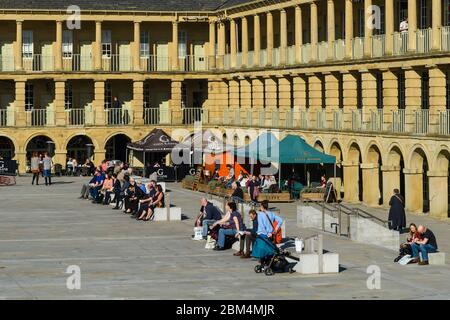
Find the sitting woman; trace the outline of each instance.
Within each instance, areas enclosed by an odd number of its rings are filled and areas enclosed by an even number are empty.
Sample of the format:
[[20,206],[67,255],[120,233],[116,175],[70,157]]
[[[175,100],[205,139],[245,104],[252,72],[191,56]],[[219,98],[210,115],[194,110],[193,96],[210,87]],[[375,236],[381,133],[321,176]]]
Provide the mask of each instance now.
[[226,208],[226,212],[225,216],[221,220],[217,221],[211,226],[213,230],[216,226],[220,226],[218,234],[217,246],[213,250],[225,250],[225,244],[226,236],[233,236],[237,238],[240,236],[240,231],[244,231],[244,227],[243,220],[241,214],[237,211],[237,207],[235,202],[228,202]]
[[109,202],[110,196],[113,191],[114,187],[114,177],[110,177],[112,176],[110,174],[106,174],[101,191],[100,191],[103,196],[103,204],[105,205],[109,204]]
[[151,199],[148,205],[148,209],[147,210],[143,210],[142,214],[139,216],[138,220],[148,221],[152,219],[153,219],[154,213],[155,208],[161,208],[165,207],[164,193],[161,185],[157,185],[156,188],[156,192],[154,196]]
[[415,240],[421,240],[421,235],[418,231],[417,226],[413,223],[411,223],[409,227],[409,235],[406,241],[406,243],[401,244],[400,247],[399,251],[399,255],[394,261],[394,262],[398,262],[403,256],[412,254],[411,244],[415,242]]
[[131,214],[137,211],[139,203],[139,200],[143,197],[143,193],[141,189],[137,187],[135,183],[134,183],[129,186],[125,200],[125,209],[124,213]]

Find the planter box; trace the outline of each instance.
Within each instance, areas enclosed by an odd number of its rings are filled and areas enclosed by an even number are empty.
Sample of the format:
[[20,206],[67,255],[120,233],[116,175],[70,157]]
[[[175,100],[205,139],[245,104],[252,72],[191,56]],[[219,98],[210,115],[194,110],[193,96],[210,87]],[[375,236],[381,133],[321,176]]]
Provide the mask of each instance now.
[[320,202],[324,200],[324,193],[320,193],[316,192],[318,193],[301,193],[300,198],[301,201],[306,202]]

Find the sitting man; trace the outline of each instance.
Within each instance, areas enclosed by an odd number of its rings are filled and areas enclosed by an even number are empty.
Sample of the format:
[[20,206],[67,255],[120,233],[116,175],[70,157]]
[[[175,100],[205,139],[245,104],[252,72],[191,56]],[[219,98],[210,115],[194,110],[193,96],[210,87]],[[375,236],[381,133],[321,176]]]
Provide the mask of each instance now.
[[[251,229],[246,229],[243,233],[240,238],[240,249],[238,252],[234,253],[234,256],[239,256],[244,259],[247,259],[251,257],[251,251],[250,249],[256,239],[257,232],[258,228],[258,225],[257,212],[253,209],[249,211],[249,215],[253,225]],[[244,244],[245,246],[245,251],[244,248]]]
[[95,199],[97,199],[98,194],[101,189],[102,188],[105,177],[102,173],[102,172],[98,170],[95,172],[94,179],[94,183],[90,185],[90,194],[94,202],[95,202]]
[[195,225],[198,226],[202,226],[203,228],[202,235],[205,240],[207,238],[209,226],[222,219],[222,216],[221,211],[210,202],[208,202],[206,198],[202,198],[201,201],[201,205],[200,214],[197,219]]
[[244,198],[244,194],[243,191],[238,182],[233,182],[232,185],[232,189],[234,190],[231,196],[232,201],[238,202],[239,203],[243,202]]
[[79,199],[88,199],[89,197],[91,186],[93,186],[95,184],[96,176],[94,175],[90,180],[90,181],[82,185],[81,193]]
[[226,187],[227,189],[231,188],[232,183],[235,181],[235,174],[234,169],[231,165],[227,165],[227,167],[229,170],[228,176],[225,179]]
[[[421,239],[414,239],[411,244],[412,256],[415,259],[409,263],[417,263],[420,265],[429,265],[428,258],[428,253],[432,253],[436,252],[438,248],[436,238],[433,232],[429,229],[421,225],[419,225],[417,232],[421,235]],[[422,257],[422,261],[420,261],[419,252],[420,252]]]

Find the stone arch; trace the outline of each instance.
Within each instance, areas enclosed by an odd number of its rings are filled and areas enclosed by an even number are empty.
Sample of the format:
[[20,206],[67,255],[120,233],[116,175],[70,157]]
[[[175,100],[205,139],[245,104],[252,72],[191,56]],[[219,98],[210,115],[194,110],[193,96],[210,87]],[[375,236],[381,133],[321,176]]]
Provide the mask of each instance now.
[[365,163],[362,164],[363,182],[363,201],[367,204],[371,206],[379,205],[383,203],[383,176],[381,170],[382,164],[382,154],[379,147],[376,143],[371,143],[368,147],[366,152],[365,159]]
[[342,186],[344,182],[343,177],[344,179],[342,162],[343,160],[343,154],[342,149],[340,143],[336,140],[335,140],[331,142],[329,150],[329,154],[335,156],[336,158],[336,178],[335,187],[337,192],[338,198],[342,198],[344,189]]
[[362,201],[363,197],[362,170],[361,169],[362,155],[360,146],[357,142],[353,140],[348,145],[347,153],[343,163],[344,169],[344,176],[343,180],[345,181],[344,188],[345,201],[353,202]]
[[[127,161],[127,155],[126,144],[132,141],[128,134],[119,132],[117,132],[111,135],[106,140],[104,145],[105,151],[105,158],[109,160],[116,160]],[[96,161],[101,161],[104,159],[96,159]]]
[[78,136],[84,136],[91,140],[92,144],[93,144],[95,149],[99,149],[101,148],[96,139],[84,132],[76,132],[67,137],[62,146],[63,151],[64,150],[67,150],[68,145],[70,141],[74,138]]
[[46,137],[55,143],[55,149],[59,149],[60,145],[59,147],[58,141],[57,139],[49,135],[48,132],[40,131],[38,131],[29,136],[23,145],[24,150],[22,151],[26,152],[28,144],[34,139],[37,137],[41,136]]
[[314,146],[315,149],[320,151],[323,152],[325,151],[324,145],[321,139],[320,138],[316,138],[318,139],[315,139]]
[[[89,158],[91,159],[93,155],[93,151],[96,149],[96,145],[92,139],[86,134],[79,135],[72,135],[67,141],[64,148],[69,158],[75,158],[78,163],[83,163]],[[90,147],[88,145],[94,145]]]
[[409,156],[408,166],[405,170],[405,184],[406,188],[405,197],[406,208],[411,211],[419,213],[429,211],[429,186],[428,175],[429,167],[428,162],[429,157],[428,157],[424,147],[420,145],[416,145],[410,150],[412,150]]
[[392,143],[389,147],[388,151],[385,157],[385,161],[383,164],[382,172],[383,176],[383,204],[387,207],[389,203],[389,200],[392,195],[394,189],[398,189],[403,197],[405,197],[405,175],[404,171],[405,167],[405,162],[404,153],[400,145],[396,143]]
[[435,158],[433,162],[433,171],[430,172],[428,176],[429,180],[430,215],[434,216],[441,219],[446,218],[450,218],[450,178],[449,174],[450,168],[450,149],[446,146],[442,146]]
[[15,158],[15,154],[18,150],[17,143],[13,137],[10,137],[6,135],[0,134],[0,156],[6,159],[10,159],[9,158],[13,159]]

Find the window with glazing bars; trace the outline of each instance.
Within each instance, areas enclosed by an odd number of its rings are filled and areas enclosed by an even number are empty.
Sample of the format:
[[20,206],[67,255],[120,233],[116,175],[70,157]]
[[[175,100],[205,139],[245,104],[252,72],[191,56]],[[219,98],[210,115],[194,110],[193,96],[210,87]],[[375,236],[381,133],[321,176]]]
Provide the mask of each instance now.
[[187,90],[186,85],[185,83],[182,83],[181,90],[181,106],[182,108],[186,108],[188,104]]
[[357,90],[357,109],[362,109],[363,105],[362,98],[362,79],[361,74],[358,73],[356,76]]
[[143,92],[143,98],[144,108],[150,108],[150,85],[149,83],[145,83],[144,85]]
[[141,31],[140,36],[140,56],[143,57],[148,57],[150,54],[149,34],[149,32],[147,31]]
[[112,45],[111,34],[111,30],[102,30],[102,55],[106,57],[110,57],[112,53]]
[[398,108],[401,109],[405,109],[406,103],[406,98],[405,79],[405,75],[404,71],[400,71],[397,76],[398,84]]
[[450,109],[450,71],[446,71],[446,109]]
[[62,51],[63,57],[67,58],[71,58],[73,54],[73,34],[72,30],[64,30],[63,32],[63,36]]
[[429,109],[429,74],[428,70],[426,70],[422,72],[421,83],[421,108],[424,109]]
[[22,47],[22,53],[23,57],[27,58],[31,58],[33,56],[34,52],[33,33],[33,31],[25,30],[24,30],[22,34],[22,42],[23,40]]
[[112,95],[111,84],[108,82],[106,82],[105,85],[105,93],[104,108],[107,109],[111,108],[112,106]]
[[27,110],[31,110],[34,106],[34,88],[32,84],[26,84],[25,87],[25,109]]
[[377,98],[377,108],[382,109],[383,107],[383,77],[381,72],[376,74],[376,80]]
[[65,86],[65,103],[64,101],[65,108],[66,110],[71,109],[72,109],[73,105],[73,95],[72,86],[70,83],[66,83]]

